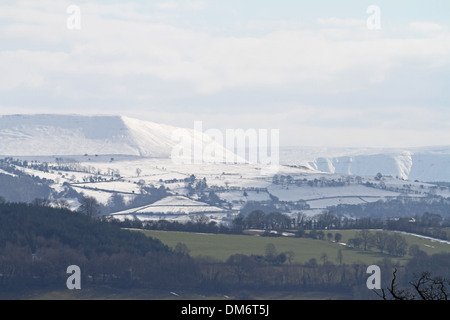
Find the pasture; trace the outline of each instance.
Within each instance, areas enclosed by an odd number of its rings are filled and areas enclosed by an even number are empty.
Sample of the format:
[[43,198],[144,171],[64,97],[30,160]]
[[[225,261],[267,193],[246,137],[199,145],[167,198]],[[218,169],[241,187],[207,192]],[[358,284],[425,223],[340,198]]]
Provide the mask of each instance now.
[[[305,238],[283,237],[267,237],[251,235],[209,234],[171,231],[147,230],[140,230],[147,235],[161,240],[165,244],[173,248],[179,243],[184,243],[190,251],[190,255],[194,257],[209,257],[221,261],[226,261],[231,255],[239,253],[249,255],[264,255],[267,244],[272,243],[278,253],[291,251],[292,255],[291,263],[304,263],[315,258],[318,264],[328,260],[335,264],[339,264],[339,250],[342,255],[342,263],[349,264],[355,263],[372,264],[385,258],[389,258],[404,265],[410,258],[409,254],[402,257],[396,257],[380,252],[375,248],[365,251],[361,248],[350,248],[344,244],[360,230],[337,230],[330,231],[333,235],[339,233],[343,236],[339,244],[333,241]],[[406,240],[409,246],[416,244],[422,250],[429,254],[445,252],[450,252],[450,244],[431,240],[408,234],[401,234]]]

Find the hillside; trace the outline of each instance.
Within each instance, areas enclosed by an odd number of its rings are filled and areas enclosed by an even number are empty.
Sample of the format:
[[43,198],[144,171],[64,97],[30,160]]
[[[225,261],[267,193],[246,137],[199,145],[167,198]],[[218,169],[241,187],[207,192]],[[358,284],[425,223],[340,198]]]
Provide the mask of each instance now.
[[280,154],[283,163],[302,165],[323,172],[366,176],[368,175],[375,176],[378,172],[384,175],[388,175],[406,180],[416,180],[428,182],[450,181],[450,173],[448,169],[450,162],[450,147],[438,147],[409,148],[399,149],[367,148],[316,148],[290,147],[282,148]]
[[[66,270],[69,265],[79,265],[82,269],[82,281],[83,285],[108,284],[121,287],[134,285],[136,280],[153,288],[165,288],[189,284],[190,278],[196,271],[191,261],[186,257],[180,257],[158,240],[137,233],[122,229],[113,224],[92,219],[80,213],[40,206],[19,203],[17,204],[0,204],[0,296],[12,297],[17,292],[28,292],[34,289],[45,290],[49,288],[65,288],[67,276]],[[173,268],[178,268],[177,272],[173,272]]]
[[217,215],[219,218],[228,212],[225,209],[213,206],[203,202],[193,200],[183,196],[168,196],[149,205],[147,205],[142,207],[134,208],[114,213],[111,216],[116,219],[122,221],[127,220],[140,220],[138,221],[154,220],[156,215],[156,219],[173,220],[184,222],[189,221],[189,216],[193,216],[199,214],[206,214],[210,216]]
[[5,115],[0,117],[0,155],[7,156],[79,156],[87,154],[92,155],[122,155],[157,158],[164,158],[179,157],[182,161],[187,155],[171,153],[182,139],[187,139],[193,144],[208,144],[227,155],[227,151],[202,132],[167,125],[120,116],[108,116],[102,115],[94,116],[44,114],[37,114],[35,115]]

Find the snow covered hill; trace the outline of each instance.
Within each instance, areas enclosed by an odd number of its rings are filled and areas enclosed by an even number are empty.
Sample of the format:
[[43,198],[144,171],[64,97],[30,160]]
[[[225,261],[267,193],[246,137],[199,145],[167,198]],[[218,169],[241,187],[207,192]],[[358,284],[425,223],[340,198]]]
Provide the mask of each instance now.
[[[0,116],[0,156],[45,156],[54,157],[58,156],[105,155],[121,155],[156,158],[171,158],[181,163],[192,162],[199,159],[203,162],[213,162],[217,160],[210,154],[210,150],[225,155],[223,159],[230,155],[239,162],[244,161],[202,132],[120,116],[94,116],[39,114],[37,115],[10,115]],[[450,182],[450,147],[411,148],[407,149],[344,148],[283,147],[280,150],[280,164],[304,166],[314,171],[365,176],[375,176],[378,172],[385,176],[390,176],[409,180]],[[189,150],[179,150],[183,141],[188,143]],[[198,149],[198,144],[204,148]]]
[[[19,178],[27,176],[42,179],[34,184],[46,184],[51,190],[48,201],[64,200],[74,211],[79,207],[82,196],[94,197],[103,207],[106,214],[118,219],[152,220],[156,219],[189,220],[192,215],[204,214],[214,221],[227,223],[242,210],[251,210],[262,207],[295,216],[299,213],[313,215],[340,205],[362,205],[393,200],[430,202],[450,198],[450,186],[445,183],[424,183],[435,181],[450,182],[450,148],[422,148],[399,150],[388,149],[280,148],[281,165],[268,175],[267,164],[247,162],[232,155],[238,162],[215,162],[203,150],[216,150],[226,155],[230,152],[202,132],[119,116],[39,115],[0,116],[0,179],[4,181],[3,195],[9,202],[8,182],[25,183]],[[180,145],[176,137],[189,141],[194,160],[199,159],[194,146],[202,144],[201,162],[189,161],[190,152],[178,155],[175,151]],[[160,197],[146,198],[162,188],[167,193]],[[117,205],[112,201],[114,195],[123,197],[123,205]],[[22,186],[18,190],[29,191],[27,187]]]
[[302,147],[281,148],[280,155],[281,163],[301,165],[323,172],[367,176],[374,176],[378,173],[387,176],[397,177],[406,180],[433,181],[450,182],[450,147],[433,147],[404,149],[346,148],[300,148]]
[[183,139],[192,145],[201,144],[208,145],[209,150],[216,148],[226,155],[228,151],[201,132],[195,132],[191,129],[178,128],[173,126],[119,116],[92,116],[70,115],[40,114],[36,115],[10,115],[0,116],[0,156],[58,156],[81,155],[87,154],[92,155],[126,155],[159,158],[177,157],[180,161],[188,157],[201,156],[207,161],[207,155],[202,154],[196,155],[188,152],[173,154],[173,152]]
[[148,220],[161,220],[159,219],[182,221],[189,221],[189,217],[198,214],[207,214],[212,217],[217,216],[221,218],[228,213],[226,210],[197,201],[188,198],[183,196],[169,196],[152,204],[141,207],[126,210],[112,214],[114,218],[122,221],[126,219],[131,220],[147,221]]

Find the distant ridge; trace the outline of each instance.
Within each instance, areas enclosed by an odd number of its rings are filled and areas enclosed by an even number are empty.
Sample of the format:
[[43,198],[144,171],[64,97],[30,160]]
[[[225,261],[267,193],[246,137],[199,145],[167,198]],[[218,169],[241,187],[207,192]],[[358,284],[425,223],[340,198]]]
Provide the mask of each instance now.
[[[203,133],[194,133],[194,129],[186,129],[164,124],[140,120],[118,115],[98,115],[92,116],[82,115],[37,114],[33,115],[0,115],[0,157],[41,156],[58,156],[107,155],[117,155],[159,158],[173,158],[172,153],[179,142],[173,139],[173,134],[179,130],[195,145],[201,144],[210,146],[214,145],[220,154],[234,154],[213,141],[210,137]],[[374,176],[379,173],[406,180],[416,180],[428,182],[450,182],[450,146],[407,148],[326,148],[304,147],[280,147],[280,164],[304,166],[315,172],[319,171],[332,173],[367,176]],[[207,155],[202,154],[202,161],[209,162]],[[195,148],[192,148],[192,156],[196,157]],[[178,159],[185,160],[182,155]],[[241,162],[245,160],[235,157]]]
[[384,148],[335,148],[291,147],[281,148],[280,157],[282,164],[289,164],[302,165],[314,170],[331,173],[345,174],[367,176],[374,176],[378,173],[406,180],[415,180],[433,182],[450,182],[450,147],[446,146],[436,146],[434,147],[398,148],[394,149]]
[[[112,154],[148,157],[169,158],[174,147],[178,142],[172,138],[175,131],[181,129],[173,126],[135,119],[123,116],[103,115],[90,116],[80,115],[37,114],[33,115],[8,115],[0,116],[0,156],[61,156],[90,154],[107,155]],[[182,129],[192,139],[200,139],[211,142],[210,138],[203,134],[198,135],[191,129]]]

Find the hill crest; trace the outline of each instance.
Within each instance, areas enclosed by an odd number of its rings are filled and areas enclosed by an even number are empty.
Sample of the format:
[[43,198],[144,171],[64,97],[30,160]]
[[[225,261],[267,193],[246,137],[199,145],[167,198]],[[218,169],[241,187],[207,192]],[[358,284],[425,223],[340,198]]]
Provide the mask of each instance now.
[[172,138],[175,131],[181,129],[192,139],[202,139],[202,141],[212,141],[204,134],[194,134],[193,129],[184,129],[173,126],[116,115],[98,115],[92,116],[76,115],[36,114],[34,115],[8,115],[0,116],[0,155],[7,156],[68,156],[88,154],[109,155],[124,155],[163,158],[169,158],[174,147],[178,142]]

